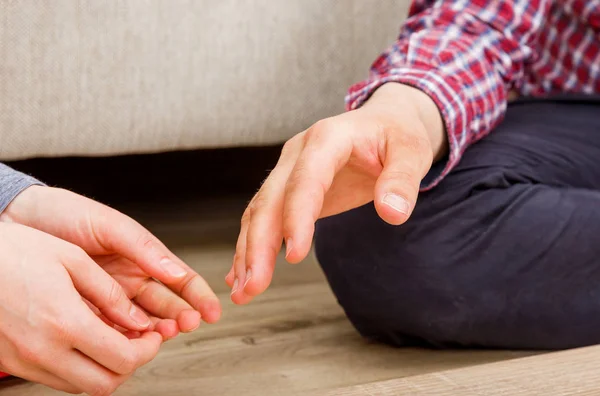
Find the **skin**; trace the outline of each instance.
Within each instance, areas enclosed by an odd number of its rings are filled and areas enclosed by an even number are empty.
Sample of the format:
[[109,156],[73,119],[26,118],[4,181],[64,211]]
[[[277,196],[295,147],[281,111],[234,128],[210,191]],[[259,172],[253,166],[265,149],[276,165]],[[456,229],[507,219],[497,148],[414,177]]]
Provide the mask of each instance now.
[[68,392],[101,395],[111,394],[140,367],[155,358],[162,342],[184,332],[194,331],[202,320],[212,324],[220,318],[221,308],[218,299],[203,279],[165,247],[158,239],[129,217],[96,202],[64,190],[33,185],[20,194],[0,216],[0,278],[3,282],[0,297],[0,370]]
[[237,304],[245,304],[266,290],[272,279],[276,257],[285,241],[287,262],[298,263],[306,257],[311,247],[315,223],[318,219],[350,210],[373,201],[378,214],[385,221],[393,225],[400,225],[408,219],[416,203],[421,180],[430,170],[432,163],[447,155],[448,144],[441,116],[433,100],[421,91],[406,85],[388,83],[379,88],[360,109],[319,121],[307,130],[295,136],[285,144],[277,164],[244,212],[232,267],[225,280],[232,289],[231,300]]

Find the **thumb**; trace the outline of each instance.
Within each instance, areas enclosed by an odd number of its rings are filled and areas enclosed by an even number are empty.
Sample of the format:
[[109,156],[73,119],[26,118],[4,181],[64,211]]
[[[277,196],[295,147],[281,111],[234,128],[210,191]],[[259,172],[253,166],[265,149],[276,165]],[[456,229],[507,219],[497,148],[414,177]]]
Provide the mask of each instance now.
[[384,159],[383,169],[376,182],[374,195],[375,207],[380,217],[389,224],[396,225],[402,224],[408,220],[415,206],[422,179],[431,167],[432,157],[431,144],[424,131],[408,133],[396,130],[389,130],[385,136]]

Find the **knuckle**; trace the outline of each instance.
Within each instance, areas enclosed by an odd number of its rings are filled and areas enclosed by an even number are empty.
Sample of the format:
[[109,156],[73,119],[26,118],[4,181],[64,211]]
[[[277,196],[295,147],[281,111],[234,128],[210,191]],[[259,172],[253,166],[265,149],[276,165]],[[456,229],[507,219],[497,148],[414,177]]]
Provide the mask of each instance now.
[[149,249],[153,247],[154,243],[154,239],[150,232],[146,230],[142,231],[144,232],[141,232],[137,239],[136,244],[140,247],[144,249]]
[[192,285],[196,283],[200,277],[198,274],[193,274],[188,277],[188,278],[184,280],[184,282],[181,287],[180,291],[180,295],[185,296],[190,289],[192,289]]
[[252,210],[250,206],[244,211],[244,212],[241,218],[240,223],[241,227],[243,227],[248,223],[250,222],[251,214]]
[[17,354],[22,361],[30,365],[39,366],[41,363],[44,349],[36,342],[26,341],[28,342],[16,342],[15,346]]
[[285,142],[282,148],[280,157],[284,158],[294,152],[295,146],[297,144],[296,140],[297,140],[298,135],[290,139]]
[[392,183],[400,189],[399,193],[405,193],[402,195],[412,196],[418,192],[419,187],[420,183],[420,179],[416,173],[410,170],[395,170],[388,170],[383,177],[383,181]]
[[332,118],[326,118],[316,122],[312,127],[308,129],[306,134],[308,139],[312,139],[319,138],[326,134],[327,134],[336,129],[337,122]]
[[47,325],[50,331],[54,335],[55,339],[62,343],[71,343],[74,337],[75,331],[74,327],[70,320],[63,314],[57,314],[55,317],[48,320]]
[[122,301],[124,296],[123,291],[121,287],[117,281],[112,278],[109,279],[110,284],[108,289],[108,293],[106,301],[106,306],[110,307],[114,307],[118,305]]
[[115,379],[107,377],[96,382],[93,386],[90,392],[87,392],[92,396],[108,396],[112,394],[116,390],[119,385]]
[[129,374],[135,371],[137,367],[137,356],[133,350],[126,350],[128,351],[121,352],[120,361],[116,367],[115,372],[119,374]]
[[403,184],[411,184],[416,180],[415,173],[410,169],[390,169],[385,172],[384,178],[391,181],[399,182]]
[[415,133],[408,134],[404,133],[399,135],[398,139],[400,144],[405,148],[417,154],[417,158],[421,159],[422,161],[431,163],[433,159],[433,152],[431,147],[431,143],[428,137],[423,134]]
[[264,207],[266,199],[265,199],[263,194],[259,191],[254,197],[249,205],[247,209],[248,210],[248,214],[247,215],[249,220],[255,215]]

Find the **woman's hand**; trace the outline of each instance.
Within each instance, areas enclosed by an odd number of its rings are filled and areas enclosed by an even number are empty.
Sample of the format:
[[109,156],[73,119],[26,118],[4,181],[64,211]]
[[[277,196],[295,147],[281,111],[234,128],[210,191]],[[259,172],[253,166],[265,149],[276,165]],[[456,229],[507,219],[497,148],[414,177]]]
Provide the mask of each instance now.
[[271,281],[276,257],[284,240],[286,247],[286,259],[295,264],[305,258],[310,249],[317,219],[346,211],[374,201],[376,209],[381,218],[391,224],[398,225],[406,221],[414,208],[422,179],[430,169],[432,162],[445,154],[447,144],[441,117],[433,100],[419,90],[408,86],[393,83],[381,86],[362,108],[320,122],[289,140],[285,145],[277,165],[250,203],[243,216],[232,269],[225,280],[232,289],[232,300],[239,304],[246,303],[266,289]]
[[[147,329],[148,325],[142,317],[130,318],[131,303],[122,299],[119,285],[80,248],[68,242],[31,228],[16,224],[0,223],[0,279],[2,283],[0,290],[0,370],[71,393],[85,392],[94,395],[109,395],[139,367],[153,359],[157,353],[162,341],[161,334],[146,330],[140,336],[130,339],[104,322],[89,308],[84,299],[105,308],[105,313],[116,322],[140,330]],[[104,301],[114,301],[118,307],[107,309]]]
[[[141,331],[147,328],[156,328],[166,339],[175,336],[178,331],[188,332],[198,327],[202,319],[210,323],[217,322],[221,313],[220,303],[211,289],[201,277],[172,253],[153,235],[132,219],[104,205],[65,190],[38,186],[33,186],[20,193],[0,216],[0,221],[15,223],[30,227],[54,236],[79,247],[96,263],[98,268],[115,280],[113,290],[102,290],[93,280],[98,271],[90,266],[77,268],[78,279],[90,279],[84,284],[76,284],[77,290],[88,299],[93,306],[98,308],[104,319],[129,330]],[[150,327],[143,327],[149,317],[153,323]],[[144,310],[133,308],[132,301]],[[178,325],[173,326],[173,319]]]

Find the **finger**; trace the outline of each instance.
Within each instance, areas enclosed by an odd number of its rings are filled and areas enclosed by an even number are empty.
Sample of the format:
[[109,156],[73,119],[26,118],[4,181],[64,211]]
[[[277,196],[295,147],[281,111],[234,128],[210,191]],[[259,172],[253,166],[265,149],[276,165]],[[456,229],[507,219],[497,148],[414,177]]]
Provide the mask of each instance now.
[[398,133],[388,133],[385,137],[384,166],[375,186],[375,207],[380,217],[385,221],[393,225],[403,224],[409,217],[416,203],[421,181],[431,166],[433,158],[429,140],[422,127],[414,126],[410,132],[396,131]]
[[160,281],[181,296],[195,309],[200,312],[204,320],[208,323],[214,323],[220,318],[221,312],[220,302],[208,284],[193,270],[171,252],[155,237],[133,220],[115,211],[111,211],[112,215],[108,216],[99,221],[100,225],[97,234],[106,248],[119,254],[140,266],[148,275]]
[[[236,303],[241,304],[249,302],[252,297],[264,292],[271,282],[277,255],[280,251],[283,239],[282,226],[282,214],[286,182],[304,146],[304,133],[298,135],[286,143],[276,166],[262,186],[260,190],[247,210],[246,226],[245,251],[238,249],[236,255],[241,260],[235,267],[241,291],[232,295],[232,300]],[[237,274],[242,274],[246,273],[244,279]],[[243,244],[243,233],[239,236]]]
[[[241,226],[236,245],[236,252],[234,256],[232,267],[230,272],[231,290],[231,299],[237,303],[243,303],[246,298],[243,291],[247,275],[250,275],[250,279],[252,278],[251,269],[249,274],[246,274],[246,248],[247,234],[250,221],[251,211],[247,208],[241,218]],[[256,197],[254,197],[249,205],[252,205]]]
[[[115,329],[129,338],[138,338],[142,333],[138,331],[132,331],[115,324],[107,318],[92,304],[88,301],[82,298],[82,299],[94,314],[106,324],[111,327]],[[161,319],[155,317],[150,315],[139,306],[137,308],[143,311],[150,319],[151,324],[147,330],[148,331],[155,331],[155,324],[161,320]]]
[[113,394],[116,389],[132,375],[130,374],[119,375],[113,372],[100,365],[78,351],[73,349],[64,351],[61,355],[55,356],[54,362],[50,367],[53,374],[61,378],[87,394],[94,395],[108,395]]
[[141,337],[142,333],[141,332],[126,330],[122,332],[122,334],[131,340],[132,339],[136,339],[140,337]]
[[10,370],[2,368],[3,372],[10,372],[10,374],[18,378],[41,384],[60,391],[73,394],[78,394],[82,393],[82,390],[53,374],[43,369],[28,365],[17,363],[16,365],[12,366]]
[[[231,288],[233,288],[234,280],[235,282],[235,276],[234,265],[236,258],[234,254],[234,257],[231,268],[227,275],[226,274],[225,280],[226,284]],[[241,229],[240,234],[241,236],[242,231]],[[236,245],[236,251],[237,249],[237,243]],[[245,239],[245,234],[244,236],[244,241]]]
[[201,321],[201,315],[198,311],[192,310],[185,310],[178,315],[176,320],[180,330],[185,333],[194,331],[200,327]]
[[151,329],[161,335],[164,342],[177,336],[180,332],[179,327],[176,321],[172,319],[167,319],[159,318],[155,316],[149,314],[148,312],[144,311],[150,318],[151,322],[152,322]]
[[111,371],[118,374],[129,374],[148,360],[148,356],[155,356],[162,340],[158,333],[148,332],[143,333],[151,335],[134,340],[130,340],[118,330],[107,325],[91,311],[85,307],[85,309],[78,310],[76,314],[77,325],[73,325],[70,329],[73,347],[99,364]]
[[121,255],[140,266],[146,273],[164,283],[171,283],[183,279],[191,269],[179,260],[174,260],[175,255],[166,248],[156,237],[134,220],[119,212],[102,206],[103,212],[96,215],[93,223],[95,228],[94,233],[107,250]]
[[64,259],[64,265],[71,277],[74,285],[78,292],[111,321],[119,325],[134,331],[147,330],[150,325],[150,321],[148,317],[133,304],[117,281],[96,264],[85,252],[78,250]]
[[178,325],[176,321],[172,319],[161,319],[155,317],[151,318],[153,322],[155,330],[154,331],[158,332],[163,338],[163,342],[168,340],[176,337],[179,333],[179,329]]
[[221,315],[221,305],[219,300],[205,280],[195,272],[190,270],[184,278],[175,282],[166,284],[166,286],[178,295],[182,297],[192,308],[200,313],[203,320],[208,323],[214,323],[218,321]]
[[200,313],[196,311],[184,300],[164,285],[157,282],[149,278],[139,289],[135,301],[146,311],[155,316],[160,318],[177,319],[179,329],[183,332],[187,332],[192,331],[199,327],[201,321],[201,317]]
[[[164,342],[177,336],[180,332],[179,327],[176,321],[172,319],[162,319],[148,314],[152,323],[151,327],[152,331],[159,333],[162,337]],[[141,332],[136,332],[121,328],[115,325],[115,328],[129,339],[136,339],[140,337],[145,333]]]
[[315,223],[321,213],[325,196],[331,185],[337,172],[346,164],[352,152],[352,140],[347,136],[352,132],[345,124],[341,124],[328,120],[324,120],[307,131],[306,144],[295,165],[287,182],[283,212],[283,236],[286,242],[286,259],[292,263],[297,263],[306,257],[311,247]]
[[82,390],[62,379],[45,371],[41,371],[35,375],[35,378],[28,378],[20,377],[49,387],[53,389],[67,393],[74,394],[81,394]]

